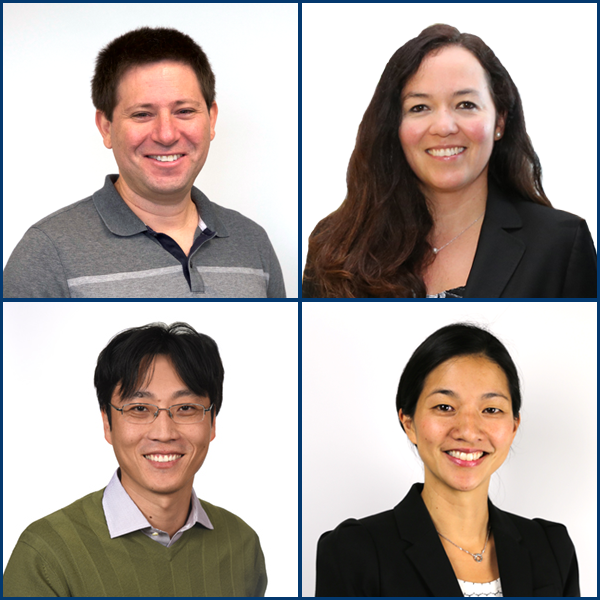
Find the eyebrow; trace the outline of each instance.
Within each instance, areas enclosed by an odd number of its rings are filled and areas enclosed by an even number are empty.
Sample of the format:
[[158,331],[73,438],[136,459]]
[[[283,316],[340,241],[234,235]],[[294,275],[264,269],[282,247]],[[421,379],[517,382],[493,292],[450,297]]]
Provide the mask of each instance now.
[[[182,398],[187,398],[191,397],[200,398],[195,393],[188,389],[180,389],[170,396],[172,400],[176,400]],[[154,400],[157,398],[152,392],[144,390],[138,390],[133,393],[129,400],[133,399],[135,397],[141,397],[145,399],[149,399]]]
[[[460,396],[452,390],[446,389],[436,389],[427,396],[430,397],[436,394],[440,394],[454,398],[458,398]],[[497,392],[487,392],[481,396],[480,400],[485,400],[499,397],[504,399],[510,402],[510,399],[505,395],[501,393]]]
[[[143,109],[148,109],[153,108],[157,105],[150,103],[144,103],[142,104],[135,104],[125,109],[124,109],[126,113],[132,110]],[[190,99],[184,99],[182,100],[178,100],[173,103],[174,106],[179,106],[185,104],[201,107],[201,103]]]
[[[403,97],[403,102],[410,98],[424,98],[428,99],[433,97],[429,94],[418,92],[409,92]],[[453,97],[461,96],[466,95],[473,95],[480,96],[478,91],[474,89],[469,88],[467,89],[459,90],[453,93]]]

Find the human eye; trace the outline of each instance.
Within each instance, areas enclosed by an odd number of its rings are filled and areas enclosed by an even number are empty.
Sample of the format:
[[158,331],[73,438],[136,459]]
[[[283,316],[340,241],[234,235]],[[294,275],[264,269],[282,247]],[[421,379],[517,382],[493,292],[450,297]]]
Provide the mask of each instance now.
[[126,412],[134,414],[143,414],[148,412],[148,406],[143,404],[130,404],[126,407],[125,412]]
[[423,104],[419,104],[412,107],[408,110],[408,112],[416,114],[420,113],[427,109],[427,106]]
[[187,109],[182,109],[179,111],[179,114],[187,115],[191,115],[195,113],[196,111],[193,109],[189,108]]
[[473,102],[469,101],[464,101],[459,103],[458,108],[462,107],[463,109],[472,110],[477,108],[477,107]]
[[176,408],[178,413],[188,415],[199,412],[200,407],[198,405],[192,404],[181,404],[183,405],[178,405]]
[[501,409],[494,407],[489,407],[483,410],[488,414],[496,415],[497,414],[501,414],[503,411]]
[[141,119],[146,118],[150,116],[150,113],[146,112],[137,112],[132,115],[133,118],[137,119]]
[[434,410],[438,410],[436,411],[441,412],[447,413],[453,410],[452,406],[445,404],[439,404],[434,407]]

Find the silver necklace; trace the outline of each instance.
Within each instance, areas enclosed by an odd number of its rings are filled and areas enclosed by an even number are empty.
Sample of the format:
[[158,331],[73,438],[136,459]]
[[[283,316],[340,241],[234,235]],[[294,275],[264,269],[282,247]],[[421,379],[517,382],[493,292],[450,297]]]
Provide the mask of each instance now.
[[433,251],[436,256],[439,252],[452,243],[462,235],[470,228],[482,218],[485,213],[482,213],[478,218],[469,225],[456,236],[451,240],[439,248],[433,247]]
[[450,540],[439,532],[438,533],[440,536],[467,554],[471,555],[476,562],[481,562],[483,559],[483,555],[486,549],[490,534],[491,530],[491,526],[488,526],[488,531],[485,543],[483,550],[479,553],[474,554],[462,548]]

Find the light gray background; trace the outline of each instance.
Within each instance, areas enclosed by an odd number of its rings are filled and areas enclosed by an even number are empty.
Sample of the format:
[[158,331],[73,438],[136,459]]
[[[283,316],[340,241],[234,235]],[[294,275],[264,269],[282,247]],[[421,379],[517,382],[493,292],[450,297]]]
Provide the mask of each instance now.
[[157,321],[171,323],[181,319],[214,338],[218,345],[225,370],[223,405],[216,421],[216,433],[205,462],[195,478],[195,489],[199,497],[227,509],[244,519],[259,535],[266,562],[268,578],[267,597],[298,596],[298,304],[289,302],[269,303],[212,302],[194,303],[89,302],[15,303],[4,302],[4,568],[21,532],[32,522],[106,486],[118,466],[111,446],[105,440],[93,379],[97,357],[113,335],[127,328]]
[[423,481],[423,464],[401,429],[395,409],[396,391],[402,370],[415,349],[429,335],[446,324],[466,320],[486,326],[503,341],[520,371],[523,401],[520,426],[507,461],[491,479],[490,498],[499,508],[529,518],[539,517],[565,524],[578,552],[582,596],[596,596],[597,548],[597,307],[596,303],[478,302],[458,303],[340,302],[304,303],[302,309],[303,345],[302,408],[302,596],[314,595],[316,546],[319,536],[349,517],[360,518],[393,508],[406,494],[414,482]]
[[151,4],[4,4],[4,264],[23,234],[35,222],[60,208],[87,197],[103,186],[106,174],[119,172],[111,150],[106,149],[94,122],[95,111],[89,90],[97,53],[114,38],[140,26],[166,26],[180,29],[200,44],[208,56],[215,73],[219,115],[207,162],[195,183],[213,202],[239,211],[265,227],[282,265],[288,297],[297,297],[298,259],[298,6],[294,4]]
[[450,3],[331,4],[309,3],[302,5],[302,141],[302,265],[305,261],[309,235],[320,220],[339,207],[346,195],[346,172],[360,123],[387,62],[397,49],[433,23],[447,23],[465,32],[477,35],[491,48],[508,71],[521,94],[528,131],[543,168],[543,186],[554,207],[576,214],[587,220],[593,239],[597,241],[597,4],[470,4]]

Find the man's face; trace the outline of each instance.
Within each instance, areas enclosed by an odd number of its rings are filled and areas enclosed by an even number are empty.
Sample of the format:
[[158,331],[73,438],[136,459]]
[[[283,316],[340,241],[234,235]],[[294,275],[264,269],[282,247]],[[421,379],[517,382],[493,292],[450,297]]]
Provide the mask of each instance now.
[[214,102],[209,112],[197,78],[192,68],[187,65],[172,61],[162,61],[157,63],[133,67],[124,73],[117,90],[117,104],[114,111],[112,124],[101,111],[97,111],[96,123],[103,137],[105,146],[113,150],[120,174],[119,191],[127,198],[132,193],[145,200],[160,204],[169,204],[188,194],[207,157],[210,143],[214,137],[218,106]]
[[[200,469],[207,454],[210,442],[214,439],[216,418],[211,420],[211,415],[207,412],[202,423],[186,424],[175,424],[165,411],[161,411],[153,424],[128,423],[120,412],[110,407],[112,414],[112,431],[109,426],[107,416],[103,413],[105,438],[112,445],[121,470],[121,482],[128,492],[145,496],[149,494],[174,494],[182,490],[191,490],[195,473]],[[162,408],[187,402],[201,404],[208,408],[210,402],[208,398],[195,396],[181,380],[168,357],[159,355],[149,369],[151,377],[131,398],[121,400],[116,390],[113,394],[112,404],[120,408],[131,401],[153,404]],[[166,456],[175,459],[161,462]]]

